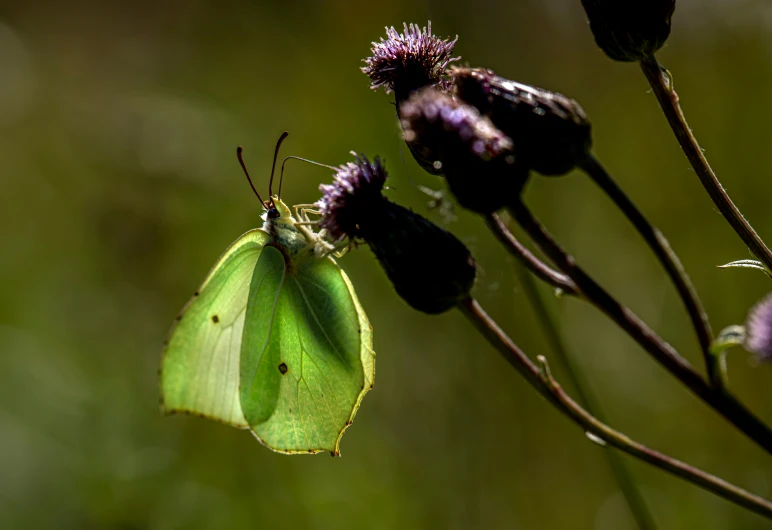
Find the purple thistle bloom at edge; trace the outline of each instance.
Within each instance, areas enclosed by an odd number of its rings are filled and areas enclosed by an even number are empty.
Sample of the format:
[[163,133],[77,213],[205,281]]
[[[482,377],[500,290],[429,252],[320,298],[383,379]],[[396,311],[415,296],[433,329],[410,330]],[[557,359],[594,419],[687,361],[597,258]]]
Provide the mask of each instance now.
[[756,354],[760,360],[767,361],[772,360],[772,294],[769,294],[762,300],[755,305],[749,312],[746,324],[746,337],[744,342],[744,346],[747,350]]
[[403,24],[404,33],[400,34],[394,27],[386,28],[387,38],[372,43],[372,55],[363,61],[367,64],[360,69],[371,79],[371,88],[375,90],[382,87],[389,93],[393,91],[397,93],[397,99],[404,99],[412,92],[428,85],[438,85],[442,88],[448,88],[448,81],[442,78],[450,62],[458,60],[460,57],[451,58],[458,36],[453,40],[439,38],[431,34],[431,21],[422,29],[416,24]]

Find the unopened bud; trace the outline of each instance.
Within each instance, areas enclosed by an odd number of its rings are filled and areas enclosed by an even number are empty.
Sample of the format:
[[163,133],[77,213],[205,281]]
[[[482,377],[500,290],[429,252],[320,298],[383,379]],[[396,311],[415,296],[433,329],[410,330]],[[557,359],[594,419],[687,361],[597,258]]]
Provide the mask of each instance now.
[[571,170],[585,159],[591,146],[591,125],[583,109],[576,101],[561,94],[515,82],[496,75],[493,71],[480,68],[453,68],[450,72],[454,82],[454,92],[457,98],[473,106],[490,119],[496,127],[512,139],[519,164],[525,165],[544,175],[562,175]]
[[620,61],[638,61],[652,54],[661,48],[669,36],[671,28],[671,18],[675,9],[675,0],[582,0],[596,43],[610,58]]

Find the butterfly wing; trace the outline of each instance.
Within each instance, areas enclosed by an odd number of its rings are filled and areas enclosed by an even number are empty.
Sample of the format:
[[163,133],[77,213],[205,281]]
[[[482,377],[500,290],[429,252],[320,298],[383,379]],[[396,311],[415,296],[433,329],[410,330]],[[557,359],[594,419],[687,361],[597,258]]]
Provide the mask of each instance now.
[[374,353],[372,349],[372,329],[347,277],[331,258],[311,259],[289,268],[282,252],[273,246],[266,246],[255,268],[247,309],[241,359],[241,406],[247,422],[260,441],[273,450],[286,453],[310,453],[326,451],[339,455],[339,441],[346,428],[351,422],[365,393],[371,388],[374,376]]
[[163,353],[160,374],[162,408],[167,413],[187,413],[206,417],[240,428],[249,427],[241,410],[238,391],[239,379],[239,362],[243,329],[253,272],[263,249],[270,237],[259,228],[244,234],[229,247],[211,270],[200,288],[180,313],[171,331]]

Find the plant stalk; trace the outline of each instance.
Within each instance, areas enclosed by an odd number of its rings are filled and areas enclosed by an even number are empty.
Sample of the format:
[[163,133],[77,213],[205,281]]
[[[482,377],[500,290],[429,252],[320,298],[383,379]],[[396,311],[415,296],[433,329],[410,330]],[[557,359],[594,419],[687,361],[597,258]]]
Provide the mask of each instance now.
[[772,269],[772,253],[732,201],[709,164],[693,133],[687,122],[679,103],[679,98],[673,87],[672,77],[659,63],[653,54],[640,62],[640,66],[650,85],[681,147],[713,202],[735,231],[751,251],[768,269]]
[[693,286],[680,261],[663,234],[650,223],[594,156],[590,155],[581,166],[585,172],[609,197],[624,214],[652,250],[672,281],[687,311],[697,336],[707,370],[709,381],[716,387],[723,387],[723,382],[715,356],[711,355],[710,350],[713,335],[707,315]]
[[574,282],[565,274],[554,269],[539,259],[512,234],[498,214],[494,213],[483,216],[487,226],[510,253],[533,273],[543,281],[564,293],[575,296],[581,295]]
[[637,442],[620,432],[616,431],[590,414],[569,396],[553,377],[545,358],[539,357],[541,367],[533,363],[485,312],[476,300],[468,298],[459,304],[459,308],[475,327],[489,342],[537,391],[587,433],[622,451],[690,482],[767,518],[772,520],[772,503],[706,472],[651,449]]
[[[557,320],[544,298],[540,293],[535,281],[522,264],[518,263],[516,268],[527,298],[534,309],[553,352],[564,367],[570,382],[576,392],[579,404],[585,408],[588,413],[605,423],[604,415],[601,408],[580,368],[574,363],[562,338]],[[640,530],[653,530],[657,528],[653,518],[637,485],[628,468],[616,452],[609,451],[604,453],[612,473],[618,483],[632,516]]]
[[637,342],[656,360],[695,394],[736,427],[772,455],[772,430],[729,393],[722,389],[714,388],[669,344],[660,337],[629,309],[615,299],[589,275],[577,265],[573,257],[567,253],[552,237],[538,220],[522,202],[517,202],[510,206],[510,210],[516,220],[545,254],[565,273],[571,277],[585,297],[608,316]]

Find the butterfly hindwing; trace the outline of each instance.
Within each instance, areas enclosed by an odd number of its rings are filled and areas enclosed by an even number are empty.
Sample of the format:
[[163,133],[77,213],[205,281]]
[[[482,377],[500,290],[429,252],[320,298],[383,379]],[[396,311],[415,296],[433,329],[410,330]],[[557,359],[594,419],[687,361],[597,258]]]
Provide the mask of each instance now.
[[289,453],[329,451],[337,454],[340,437],[353,418],[363,395],[368,391],[372,383],[374,368],[370,325],[344,272],[329,258],[312,258],[288,267],[285,256],[277,249],[268,245],[255,266],[247,311],[242,348],[241,381],[241,403],[246,420],[257,437],[271,449]]

